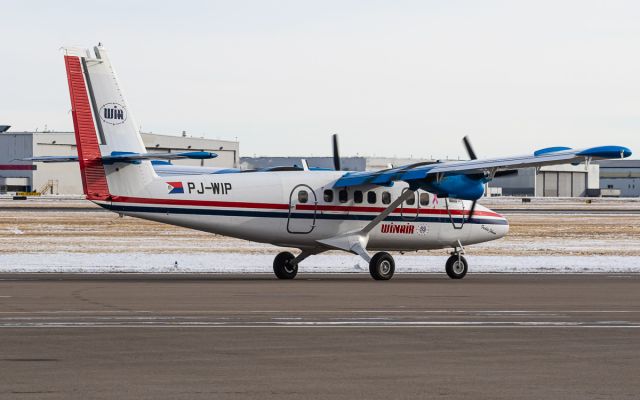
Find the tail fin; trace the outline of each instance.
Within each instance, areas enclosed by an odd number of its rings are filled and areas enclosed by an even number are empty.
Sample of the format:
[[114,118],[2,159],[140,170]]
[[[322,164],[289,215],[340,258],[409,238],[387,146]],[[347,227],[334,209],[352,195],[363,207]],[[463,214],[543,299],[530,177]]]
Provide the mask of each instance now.
[[76,49],[66,49],[65,62],[71,99],[73,120],[84,192],[89,200],[109,200],[115,195],[129,195],[139,191],[156,176],[149,161],[143,161],[137,164],[113,165],[105,165],[100,158],[115,153],[144,153],[145,149],[134,119],[128,107],[118,83],[117,77],[104,48],[98,45],[94,49],[95,57],[87,49],[84,53]]

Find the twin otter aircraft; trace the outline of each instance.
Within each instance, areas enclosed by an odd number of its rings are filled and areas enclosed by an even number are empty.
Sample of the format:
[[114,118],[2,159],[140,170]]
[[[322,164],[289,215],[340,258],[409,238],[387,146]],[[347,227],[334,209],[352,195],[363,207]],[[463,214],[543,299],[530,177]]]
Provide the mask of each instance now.
[[555,164],[588,162],[593,159],[630,157],[630,149],[618,146],[605,146],[576,150],[565,147],[544,148],[529,155],[490,159],[477,159],[467,139],[465,143],[471,160],[412,164],[374,172],[341,172],[335,135],[334,140],[335,170],[309,168],[303,159],[300,167],[282,167],[260,170],[212,169],[153,164],[150,160],[203,159],[216,157],[215,153],[197,151],[170,153],[147,153],[106,51],[101,45],[92,50],[66,49],[65,61],[71,100],[78,157],[37,157],[24,160],[47,162],[79,162],[86,198],[116,213],[243,239],[299,249],[299,253],[282,252],[275,257],[272,270],[279,279],[291,279],[296,276],[299,264],[309,256],[336,249],[356,254],[368,262],[371,276],[378,280],[388,280],[394,275],[395,261],[387,251],[410,251],[452,248],[451,256],[446,263],[445,272],[453,279],[463,278],[468,269],[463,246],[499,239],[508,233],[509,225],[504,217],[475,202],[484,195],[484,184],[498,175],[514,173],[513,168],[534,167]]

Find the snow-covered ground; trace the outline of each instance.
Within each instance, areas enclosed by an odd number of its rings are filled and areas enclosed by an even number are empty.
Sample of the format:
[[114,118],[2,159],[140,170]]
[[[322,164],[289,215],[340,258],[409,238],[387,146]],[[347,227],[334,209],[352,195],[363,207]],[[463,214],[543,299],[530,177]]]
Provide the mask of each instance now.
[[[237,272],[270,273],[273,258],[281,249],[267,244],[253,243],[127,217],[123,218],[109,212],[97,212],[89,202],[76,199],[41,199],[18,202],[0,199],[0,272],[199,272],[232,273]],[[467,247],[470,272],[548,273],[607,272],[640,273],[640,214],[546,214],[532,209],[525,213],[505,214],[511,223],[510,234],[502,240]],[[368,273],[368,265],[356,256],[337,252],[331,252],[308,258],[300,264],[300,272],[333,272]],[[443,272],[447,250],[395,255],[397,273]],[[547,206],[557,203],[570,210],[595,206],[575,199],[570,201],[538,202]],[[616,206],[626,210],[636,210],[639,202],[598,200],[597,205]],[[502,198],[491,201],[517,207],[523,207],[520,201]],[[16,204],[27,207],[23,210],[16,208]]]
[[[245,272],[258,273],[271,273],[272,254],[214,253],[172,253],[154,254],[137,252],[125,253],[67,253],[63,252],[44,255],[40,253],[4,254],[0,257],[0,272],[73,272],[77,273],[96,272],[180,272],[189,273],[198,272],[231,273]],[[494,273],[570,273],[583,272],[594,273],[611,272],[640,273],[640,257],[634,256],[468,256],[471,272]],[[346,254],[332,253],[311,257],[300,264],[300,272],[347,273],[368,273],[368,265],[359,257]],[[396,273],[442,273],[447,256],[419,255],[396,255]]]

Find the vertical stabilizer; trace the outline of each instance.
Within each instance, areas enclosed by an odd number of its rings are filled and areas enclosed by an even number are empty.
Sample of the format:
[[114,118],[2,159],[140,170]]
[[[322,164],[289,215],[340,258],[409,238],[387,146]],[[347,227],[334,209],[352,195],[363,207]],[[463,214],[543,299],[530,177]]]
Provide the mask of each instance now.
[[115,152],[145,153],[146,151],[132,114],[125,99],[106,51],[102,46],[96,46],[93,56],[89,50],[66,49],[65,61],[72,106],[72,112],[83,185],[85,193],[90,200],[108,200],[117,195],[138,195],[156,175],[149,161],[143,161],[136,164],[131,163],[103,164],[101,157],[110,155]]

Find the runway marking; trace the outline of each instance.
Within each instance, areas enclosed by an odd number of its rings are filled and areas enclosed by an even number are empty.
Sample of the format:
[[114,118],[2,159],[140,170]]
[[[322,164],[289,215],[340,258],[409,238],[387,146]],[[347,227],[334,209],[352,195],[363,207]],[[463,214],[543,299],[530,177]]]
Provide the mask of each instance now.
[[330,328],[334,329],[338,328],[365,329],[397,329],[401,328],[420,329],[446,328],[487,329],[535,329],[544,328],[567,329],[639,329],[640,325],[592,325],[570,324],[566,325],[548,324],[543,323],[532,325],[513,324],[511,325],[477,325],[455,324],[444,323],[433,325],[386,325],[382,324],[378,325],[328,325],[324,324],[310,325],[264,325],[258,324],[254,325],[222,324],[187,324],[165,325],[123,324],[76,324],[62,323],[60,324],[42,324],[24,325],[20,324],[12,325],[0,325],[0,329],[43,329],[64,328],[68,329],[89,328],[113,329],[118,328],[122,329],[139,328],[151,329],[156,328],[256,328],[260,329],[287,328],[303,328],[307,329],[320,328]]
[[63,314],[67,313],[72,314],[124,314],[128,313],[133,314],[141,313],[172,314],[281,314],[289,314],[293,313],[310,314],[331,313],[335,314],[364,313],[370,313],[407,314],[416,313],[430,314],[452,313],[503,314],[542,314],[551,315],[555,313],[640,313],[640,310],[529,310],[159,310],[155,311],[149,310],[60,310],[44,311],[0,311],[0,314]]

